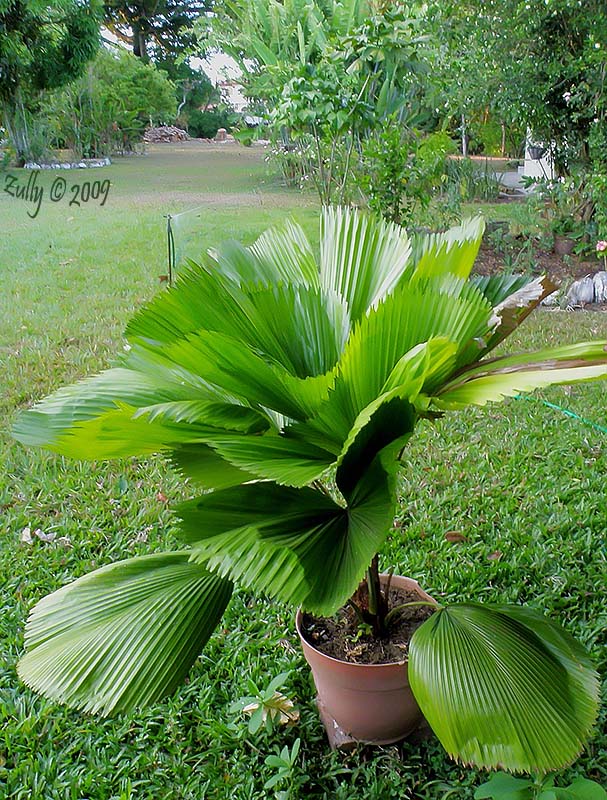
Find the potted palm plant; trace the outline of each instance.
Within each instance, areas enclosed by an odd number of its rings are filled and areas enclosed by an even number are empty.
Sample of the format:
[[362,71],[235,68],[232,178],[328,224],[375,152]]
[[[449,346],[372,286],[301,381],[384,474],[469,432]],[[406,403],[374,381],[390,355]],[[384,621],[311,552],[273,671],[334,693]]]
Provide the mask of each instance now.
[[[391,616],[376,557],[391,528],[396,506],[395,480],[404,449],[419,420],[549,385],[607,377],[606,343],[594,342],[496,358],[489,355],[553,289],[548,280],[503,276],[469,278],[483,232],[483,221],[474,218],[445,233],[409,238],[402,228],[341,207],[322,212],[319,263],[301,229],[292,223],[265,233],[251,248],[229,243],[208,254],[134,316],[125,331],[130,347],[114,368],[57,392],[20,416],[14,432],[20,441],[74,457],[94,459],[166,453],[174,467],[205,491],[178,508],[183,550],[127,559],[98,569],[38,601],[28,620],[19,674],[25,683],[47,696],[78,708],[105,714],[156,701],[183,680],[226,609],[234,582],[319,615],[333,614],[366,585],[366,623],[381,637]],[[421,709],[449,753],[467,763],[518,770],[548,770],[574,759],[591,730],[598,707],[598,679],[582,647],[555,623],[527,609],[462,603],[439,608],[416,630],[409,648],[409,682]]]

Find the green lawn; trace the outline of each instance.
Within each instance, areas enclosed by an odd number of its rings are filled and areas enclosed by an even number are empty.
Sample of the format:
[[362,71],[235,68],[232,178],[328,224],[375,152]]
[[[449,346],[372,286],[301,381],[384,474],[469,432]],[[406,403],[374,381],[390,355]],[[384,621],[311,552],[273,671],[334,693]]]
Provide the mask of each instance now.
[[[313,233],[316,211],[314,198],[285,191],[268,171],[260,150],[179,145],[154,148],[148,156],[119,161],[105,170],[62,174],[68,185],[109,178],[112,184],[104,207],[92,201],[78,207],[47,197],[57,173],[41,175],[46,194],[35,219],[27,217],[27,203],[0,191],[0,273],[4,281],[0,302],[1,427],[0,459],[2,614],[0,621],[0,797],[15,800],[183,800],[280,797],[355,800],[470,798],[482,775],[448,761],[435,741],[365,750],[346,756],[329,752],[314,705],[310,676],[295,641],[292,609],[239,592],[188,681],[176,695],[150,709],[106,720],[71,712],[35,696],[19,684],[15,671],[27,609],[41,596],[94,567],[121,558],[166,548],[174,544],[171,505],[189,492],[161,460],[81,464],[20,447],[7,435],[16,411],[66,382],[104,368],[122,346],[121,332],[132,310],[158,290],[158,275],[166,272],[165,216],[199,206],[199,212],[180,221],[200,227],[199,248],[233,236],[249,241],[268,225],[291,215]],[[606,670],[604,585],[607,572],[605,478],[607,463],[607,435],[556,411],[534,397],[448,418],[423,428],[410,448],[401,483],[402,507],[382,562],[416,578],[435,596],[529,603],[560,620],[592,650],[602,674]],[[289,672],[284,691],[299,704],[302,719],[294,729],[252,736],[229,705],[248,693],[248,677],[265,687],[279,672]],[[512,348],[607,336],[607,317],[602,313],[539,312],[524,328]],[[541,397],[607,427],[604,385],[546,391]],[[607,784],[607,739],[604,710],[595,737],[570,774],[580,772]],[[264,759],[299,738],[303,744],[289,783],[268,791],[262,786],[275,772]],[[53,542],[20,542],[26,527],[57,536]],[[451,530],[466,538],[453,545],[444,536]],[[26,183],[27,173],[15,169],[11,174]]]

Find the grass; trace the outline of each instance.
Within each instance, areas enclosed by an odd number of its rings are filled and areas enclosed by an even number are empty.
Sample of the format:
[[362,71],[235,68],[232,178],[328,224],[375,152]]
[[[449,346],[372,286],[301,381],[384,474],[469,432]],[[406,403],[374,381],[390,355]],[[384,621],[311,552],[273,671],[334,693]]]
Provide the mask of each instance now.
[[[7,433],[17,411],[60,385],[103,368],[122,345],[121,332],[132,310],[157,291],[159,274],[165,272],[164,216],[202,205],[200,247],[234,235],[249,241],[267,225],[292,214],[313,231],[315,212],[313,201],[282,190],[255,151],[168,148],[155,149],[150,156],[119,162],[102,173],[113,181],[106,205],[72,208],[47,202],[34,220],[26,216],[25,203],[0,192],[0,217],[8,234],[0,238],[0,264],[2,276],[0,354],[3,378],[0,493],[1,523],[0,712],[0,797],[15,800],[173,800],[280,797],[349,800],[470,798],[482,775],[449,761],[435,740],[394,747],[363,749],[347,756],[329,752],[314,704],[310,676],[295,642],[292,609],[240,591],[182,690],[152,708],[106,720],[72,712],[38,697],[20,685],[15,671],[27,609],[41,596],[94,567],[131,555],[174,546],[173,503],[189,493],[161,459],[83,464],[20,447]],[[447,418],[422,428],[410,447],[401,480],[401,511],[383,555],[383,563],[415,578],[436,596],[530,603],[561,621],[590,648],[603,675],[606,671],[604,581],[607,568],[604,478],[607,458],[606,435],[548,408],[537,397]],[[247,677],[264,687],[280,672],[289,672],[283,691],[298,702],[302,718],[296,728],[250,737],[243,719],[227,710],[233,701],[248,693]],[[607,336],[607,317],[598,313],[571,314],[544,311],[528,322],[510,349]],[[542,397],[607,426],[603,385],[546,391]],[[604,710],[592,742],[572,770],[607,784],[607,738]],[[276,771],[264,760],[300,738],[302,747],[288,780],[271,791],[263,787]],[[52,542],[21,542],[25,527],[58,537]],[[69,183],[93,179],[91,174],[66,174]],[[466,539],[453,545],[444,534],[459,531]]]

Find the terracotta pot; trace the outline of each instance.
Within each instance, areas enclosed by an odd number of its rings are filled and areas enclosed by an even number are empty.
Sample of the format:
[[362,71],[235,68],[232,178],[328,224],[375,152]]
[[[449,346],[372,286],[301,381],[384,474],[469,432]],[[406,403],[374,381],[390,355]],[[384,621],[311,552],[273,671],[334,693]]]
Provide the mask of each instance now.
[[[345,662],[322,654],[306,641],[301,629],[303,615],[301,610],[297,612],[296,625],[306,659],[311,668],[318,695],[318,706],[332,746],[350,740],[379,744],[386,744],[399,741],[415,730],[423,718],[409,686],[406,660],[379,665],[362,665]],[[421,600],[435,601],[421,589],[416,581],[405,577],[392,576],[392,586],[416,592]],[[381,575],[382,583],[388,576]]]

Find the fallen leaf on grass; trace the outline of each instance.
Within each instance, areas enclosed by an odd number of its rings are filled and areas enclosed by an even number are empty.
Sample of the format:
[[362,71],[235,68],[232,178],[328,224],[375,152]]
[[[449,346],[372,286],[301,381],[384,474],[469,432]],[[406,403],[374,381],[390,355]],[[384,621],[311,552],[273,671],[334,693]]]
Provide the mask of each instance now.
[[270,699],[265,702],[255,701],[248,704],[242,709],[243,714],[250,716],[263,707],[261,714],[264,723],[269,715],[273,722],[278,724],[291,726],[297,723],[300,715],[299,710],[295,707],[293,702],[282,693],[276,691]]
[[501,559],[502,555],[503,555],[501,551],[495,551],[487,555],[487,559],[491,561],[497,561]]
[[453,544],[467,542],[468,540],[466,536],[461,533],[457,531],[449,531],[444,534],[445,540]]
[[157,491],[159,492],[156,495],[156,500],[162,503],[168,503],[168,499],[166,495],[161,491]]
[[278,644],[289,654],[293,654],[298,653],[296,649],[288,639],[284,638],[279,640]]
[[41,529],[37,529],[34,534],[39,540],[45,543],[53,543],[57,535],[53,532],[49,533],[44,533]]
[[31,530],[29,526],[26,526],[22,531],[20,535],[20,541],[27,544],[33,544],[33,539],[31,535]]
[[70,538],[66,536],[61,536],[63,537],[60,537],[55,540],[55,544],[56,544],[67,549],[69,549],[73,547]]
[[36,529],[32,534],[30,526],[26,526],[22,531],[20,535],[20,541],[25,544],[32,545],[35,537],[40,541],[46,544],[53,544],[66,548],[71,548],[72,544],[70,538],[66,536],[57,537],[55,532],[46,533],[40,528]]

